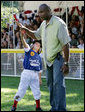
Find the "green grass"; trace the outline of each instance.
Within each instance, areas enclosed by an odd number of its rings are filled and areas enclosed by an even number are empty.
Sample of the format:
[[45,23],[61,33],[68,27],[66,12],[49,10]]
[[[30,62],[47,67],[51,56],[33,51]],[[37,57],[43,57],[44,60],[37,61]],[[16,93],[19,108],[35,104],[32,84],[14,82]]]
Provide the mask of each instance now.
[[[84,111],[84,81],[76,80],[66,80],[66,94],[67,110],[70,111]],[[13,104],[13,100],[14,102],[13,98],[17,91],[18,86],[20,79],[21,78],[16,77],[18,78],[12,77],[1,77],[1,111],[10,111],[11,108]],[[17,111],[35,111],[35,101],[34,99],[31,91],[30,88],[29,88],[26,93],[24,97],[21,101],[20,100],[17,107]],[[42,79],[43,83],[41,86],[41,106],[44,111],[49,111],[51,107],[50,108],[49,97],[49,93],[46,83],[46,79]]]

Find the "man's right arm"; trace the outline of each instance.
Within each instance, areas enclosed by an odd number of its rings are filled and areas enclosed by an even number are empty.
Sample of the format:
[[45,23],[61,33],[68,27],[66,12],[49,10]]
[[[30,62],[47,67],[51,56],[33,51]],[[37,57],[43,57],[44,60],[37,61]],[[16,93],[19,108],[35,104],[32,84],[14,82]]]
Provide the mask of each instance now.
[[17,22],[17,24],[20,28],[20,30],[25,32],[30,38],[37,40],[37,36],[36,38],[35,33],[38,31],[33,31],[27,28],[20,23]]
[[27,28],[25,27],[20,29],[23,30],[24,30],[27,35],[31,38],[36,40],[37,39],[34,34],[34,32],[33,32]]

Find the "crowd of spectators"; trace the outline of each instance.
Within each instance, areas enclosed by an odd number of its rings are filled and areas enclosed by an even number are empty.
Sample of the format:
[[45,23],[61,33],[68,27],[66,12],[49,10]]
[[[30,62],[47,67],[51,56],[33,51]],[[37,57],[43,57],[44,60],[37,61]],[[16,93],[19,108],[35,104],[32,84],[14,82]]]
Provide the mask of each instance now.
[[[78,48],[82,49],[83,48],[84,50],[84,12],[85,11],[81,10],[79,15],[71,15],[69,12],[68,17],[68,29],[70,37],[71,37],[70,48]],[[13,25],[12,23],[11,26],[8,22],[6,28],[3,28],[3,29],[1,33],[1,48],[9,48],[11,49],[15,47],[16,49],[22,49],[23,47],[20,36],[20,33],[19,28],[16,23],[14,19]],[[25,14],[23,18],[22,14],[20,14],[19,18],[20,18],[19,20],[23,25],[32,30],[37,30],[42,22],[39,16],[37,15],[32,15],[32,17],[30,18],[26,17],[28,16],[26,15]],[[29,44],[30,46],[33,41],[26,33],[25,35],[25,39],[28,44]],[[63,14],[62,18],[65,22],[65,18],[63,17],[65,17]],[[14,30],[13,28],[14,25]],[[14,42],[13,40],[14,37]],[[15,46],[14,45],[15,42]]]
[[[15,47],[17,49],[19,49],[23,48],[23,47],[20,36],[20,32],[19,28],[16,23],[14,19],[14,23],[10,25],[8,22],[7,25],[5,28],[4,27],[1,33],[1,48],[11,48],[11,49]],[[26,14],[23,18],[20,14],[20,17],[19,22],[21,23],[28,28],[32,30],[37,30],[41,23],[41,20],[39,16],[37,15],[33,18],[35,19],[31,18],[28,19]],[[29,45],[34,41],[30,38],[30,36],[29,38],[27,34],[25,34],[25,37],[24,37],[26,41]],[[13,31],[13,27],[14,25],[14,29]],[[13,40],[14,37],[14,42]],[[15,42],[15,46],[14,45]]]
[[68,29],[70,37],[71,37],[70,48],[77,48],[84,49],[84,11],[82,8],[81,11],[80,10],[79,15],[71,15],[71,13],[68,14]]

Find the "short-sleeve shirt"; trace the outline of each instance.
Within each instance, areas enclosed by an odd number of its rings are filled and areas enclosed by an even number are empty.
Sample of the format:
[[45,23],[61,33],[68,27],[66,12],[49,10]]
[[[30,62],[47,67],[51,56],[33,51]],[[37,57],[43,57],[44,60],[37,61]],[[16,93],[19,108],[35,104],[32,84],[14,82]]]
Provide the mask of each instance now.
[[44,62],[48,64],[48,66],[51,66],[53,63],[57,55],[57,53],[62,51],[63,46],[70,42],[71,40],[70,36],[69,35],[67,27],[64,21],[58,17],[54,16],[52,16],[48,24],[46,24],[46,21],[43,21],[39,29],[35,32],[34,33],[37,39],[40,40],[41,38],[42,42],[43,52],[44,58]]
[[24,69],[32,70],[40,72],[42,71],[42,62],[41,58],[38,53],[37,53],[33,50],[29,48],[25,48],[24,50],[25,50],[24,62],[23,63]]

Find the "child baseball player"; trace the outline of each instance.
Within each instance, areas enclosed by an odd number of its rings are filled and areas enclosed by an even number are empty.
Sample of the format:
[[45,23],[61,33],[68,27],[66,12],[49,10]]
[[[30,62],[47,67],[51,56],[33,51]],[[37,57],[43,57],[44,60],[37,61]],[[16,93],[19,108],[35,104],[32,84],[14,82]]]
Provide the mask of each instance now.
[[33,48],[30,48],[28,44],[26,42],[23,35],[25,34],[23,33],[25,32],[21,31],[21,36],[22,34],[21,39],[24,47],[25,53],[23,65],[24,69],[22,73],[21,72],[21,77],[18,89],[18,91],[14,97],[14,103],[12,107],[11,111],[15,111],[17,107],[18,101],[20,101],[24,96],[28,87],[30,86],[31,89],[35,100],[36,102],[36,111],[42,111],[42,109],[40,107],[40,95],[41,97],[40,90],[40,85],[42,82],[41,78],[42,66],[42,62],[40,57],[38,53],[41,47],[41,45],[40,41],[36,40],[35,40],[33,44]]

